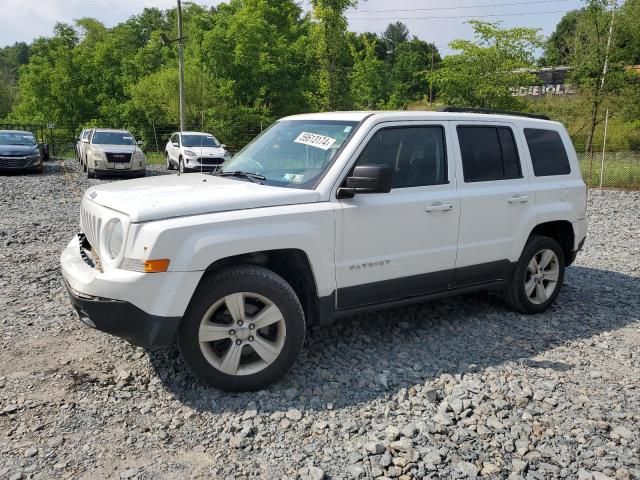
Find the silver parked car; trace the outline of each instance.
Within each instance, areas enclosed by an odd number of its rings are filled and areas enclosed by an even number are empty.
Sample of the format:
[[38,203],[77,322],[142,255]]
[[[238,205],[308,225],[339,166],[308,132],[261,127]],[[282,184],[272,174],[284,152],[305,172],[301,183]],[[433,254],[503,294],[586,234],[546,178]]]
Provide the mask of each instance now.
[[93,130],[92,128],[86,128],[82,130],[82,131],[76,143],[76,157],[80,164],[84,166],[86,163],[86,146],[88,142],[83,141],[88,140]]
[[109,176],[142,177],[146,175],[146,157],[140,147],[143,142],[137,142],[129,131],[112,129],[94,129],[87,139],[83,139],[86,162],[85,167],[89,178],[104,175]]

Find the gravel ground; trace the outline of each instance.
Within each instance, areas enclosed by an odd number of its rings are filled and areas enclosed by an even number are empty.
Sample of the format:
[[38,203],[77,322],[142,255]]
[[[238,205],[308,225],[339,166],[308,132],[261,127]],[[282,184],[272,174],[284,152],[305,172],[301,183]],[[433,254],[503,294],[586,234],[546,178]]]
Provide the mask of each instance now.
[[77,229],[79,200],[85,187],[102,181],[85,179],[73,161],[51,161],[42,175],[0,176],[0,479],[83,478],[270,478],[474,478],[544,479],[548,478],[619,479],[640,478],[640,192],[592,191],[589,204],[590,236],[575,265],[568,269],[565,285],[555,305],[543,315],[528,317],[507,311],[495,295],[479,294],[350,318],[331,327],[311,332],[300,360],[282,382],[260,392],[230,395],[202,387],[185,371],[174,350],[145,351],[80,324],[61,284],[58,255]]

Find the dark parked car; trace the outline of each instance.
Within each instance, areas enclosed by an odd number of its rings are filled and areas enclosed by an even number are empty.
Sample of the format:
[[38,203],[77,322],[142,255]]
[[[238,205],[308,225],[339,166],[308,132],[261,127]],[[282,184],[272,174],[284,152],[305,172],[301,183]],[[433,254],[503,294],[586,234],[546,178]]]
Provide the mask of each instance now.
[[26,170],[35,171],[41,173],[43,170],[43,152],[44,146],[37,143],[33,134],[27,131],[7,130],[0,130],[0,170],[5,171],[17,171]]

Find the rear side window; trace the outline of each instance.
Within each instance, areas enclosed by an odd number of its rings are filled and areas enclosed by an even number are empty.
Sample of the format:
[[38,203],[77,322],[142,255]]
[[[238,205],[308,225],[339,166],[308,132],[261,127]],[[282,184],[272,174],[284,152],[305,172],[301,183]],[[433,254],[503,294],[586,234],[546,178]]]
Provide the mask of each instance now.
[[535,176],[542,176],[565,175],[571,172],[569,161],[563,142],[558,132],[553,130],[537,129],[526,128],[524,131],[532,162]]
[[474,182],[513,179],[522,177],[519,158],[512,130],[507,127],[481,126],[458,126],[457,131],[461,150],[464,178],[465,182]]

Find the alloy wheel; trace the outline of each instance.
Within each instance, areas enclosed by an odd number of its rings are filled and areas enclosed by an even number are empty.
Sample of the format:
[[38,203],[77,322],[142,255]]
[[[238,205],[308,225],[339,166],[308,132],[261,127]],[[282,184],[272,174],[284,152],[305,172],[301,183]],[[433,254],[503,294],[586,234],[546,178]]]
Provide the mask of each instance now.
[[544,249],[537,252],[532,258],[527,266],[525,278],[525,293],[529,301],[535,304],[541,304],[545,302],[552,296],[558,285],[560,271],[560,267],[558,258],[554,251],[550,249]]
[[259,294],[248,292],[237,292],[224,297],[212,305],[203,316],[198,334],[200,348],[205,358],[214,368],[228,375],[248,375],[256,373],[268,367],[278,358],[284,346],[286,335],[285,320],[279,308],[269,299]]

